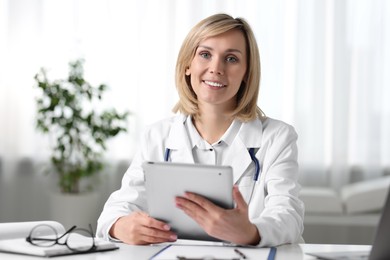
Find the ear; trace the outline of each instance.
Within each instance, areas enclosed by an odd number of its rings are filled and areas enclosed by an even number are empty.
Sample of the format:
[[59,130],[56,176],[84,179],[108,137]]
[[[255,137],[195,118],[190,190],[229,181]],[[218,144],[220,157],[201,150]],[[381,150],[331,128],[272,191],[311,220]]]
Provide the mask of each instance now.
[[189,66],[188,68],[186,68],[185,74],[186,76],[190,76],[191,74]]

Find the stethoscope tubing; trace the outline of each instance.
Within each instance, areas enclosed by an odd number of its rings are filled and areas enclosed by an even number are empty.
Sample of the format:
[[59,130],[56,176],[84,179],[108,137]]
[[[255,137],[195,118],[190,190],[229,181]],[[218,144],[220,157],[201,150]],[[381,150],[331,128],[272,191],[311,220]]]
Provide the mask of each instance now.
[[253,162],[255,165],[255,173],[253,177],[253,181],[256,182],[258,180],[260,173],[260,164],[258,159],[256,158],[255,153],[255,148],[249,148],[249,153]]
[[164,156],[164,161],[167,162],[168,162],[170,155],[170,153],[171,149],[167,148],[166,148]]

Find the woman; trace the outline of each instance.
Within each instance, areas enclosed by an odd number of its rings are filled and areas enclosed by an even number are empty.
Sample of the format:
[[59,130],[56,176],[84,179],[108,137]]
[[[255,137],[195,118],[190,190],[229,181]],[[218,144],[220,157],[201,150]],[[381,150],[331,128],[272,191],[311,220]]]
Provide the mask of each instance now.
[[[260,78],[260,61],[258,48],[252,30],[245,20],[224,14],[217,14],[202,20],[191,30],[184,41],[178,56],[176,71],[176,84],[180,99],[174,110],[178,115],[161,121],[149,127],[143,137],[141,147],[123,178],[121,188],[110,196],[98,221],[97,236],[109,239],[115,239],[130,244],[148,244],[175,241],[177,237],[166,223],[154,219],[147,215],[143,172],[141,166],[144,161],[164,161],[224,165],[232,165],[235,184],[233,188],[233,197],[237,207],[228,210],[220,208],[201,196],[189,193],[176,199],[176,205],[199,224],[209,235],[233,243],[247,245],[272,246],[299,241],[303,230],[304,207],[298,196],[300,187],[297,182],[298,174],[296,134],[292,127],[282,122],[266,117],[257,106]],[[260,175],[256,182],[256,172]],[[260,167],[256,167],[255,159]]]

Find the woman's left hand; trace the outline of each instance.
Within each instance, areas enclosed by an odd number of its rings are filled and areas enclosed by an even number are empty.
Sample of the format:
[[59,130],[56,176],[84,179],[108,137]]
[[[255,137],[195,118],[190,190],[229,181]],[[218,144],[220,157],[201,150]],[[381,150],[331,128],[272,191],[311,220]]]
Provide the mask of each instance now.
[[236,203],[236,207],[233,209],[224,209],[216,205],[202,196],[192,193],[186,192],[184,197],[176,197],[176,206],[184,211],[189,216],[197,222],[205,231],[209,235],[225,241],[229,241],[236,244],[247,245],[257,245],[260,241],[260,235],[256,226],[249,221],[248,212],[248,206],[242,196],[237,186],[233,186],[233,198]]

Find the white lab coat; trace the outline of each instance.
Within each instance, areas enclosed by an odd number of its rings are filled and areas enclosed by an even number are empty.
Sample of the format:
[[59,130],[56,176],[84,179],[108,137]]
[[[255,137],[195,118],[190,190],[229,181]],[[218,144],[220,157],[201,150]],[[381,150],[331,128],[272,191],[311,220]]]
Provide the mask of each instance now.
[[[300,241],[303,229],[304,205],[298,197],[300,186],[297,182],[298,176],[297,151],[297,135],[293,127],[280,121],[268,118],[262,121],[256,120],[242,124],[240,130],[232,143],[233,149],[229,149],[230,153],[226,157],[226,165],[233,166],[234,182],[238,184],[241,192],[247,201],[253,186],[253,176],[255,168],[247,148],[259,148],[256,154],[261,166],[261,174],[259,180],[255,183],[253,196],[249,206],[249,220],[256,225],[261,236],[261,243],[257,246],[275,246],[287,243],[295,243]],[[135,156],[129,168],[124,175],[120,189],[112,193],[106,203],[98,221],[97,236],[102,238],[109,239],[108,232],[112,225],[119,217],[127,215],[131,212],[138,210],[147,211],[147,206],[144,183],[144,177],[141,165],[146,161],[164,161],[165,148],[171,149],[170,158],[172,162],[194,163],[191,146],[184,123],[187,117],[183,115],[178,115],[151,125],[145,132],[141,141],[141,149]]]

